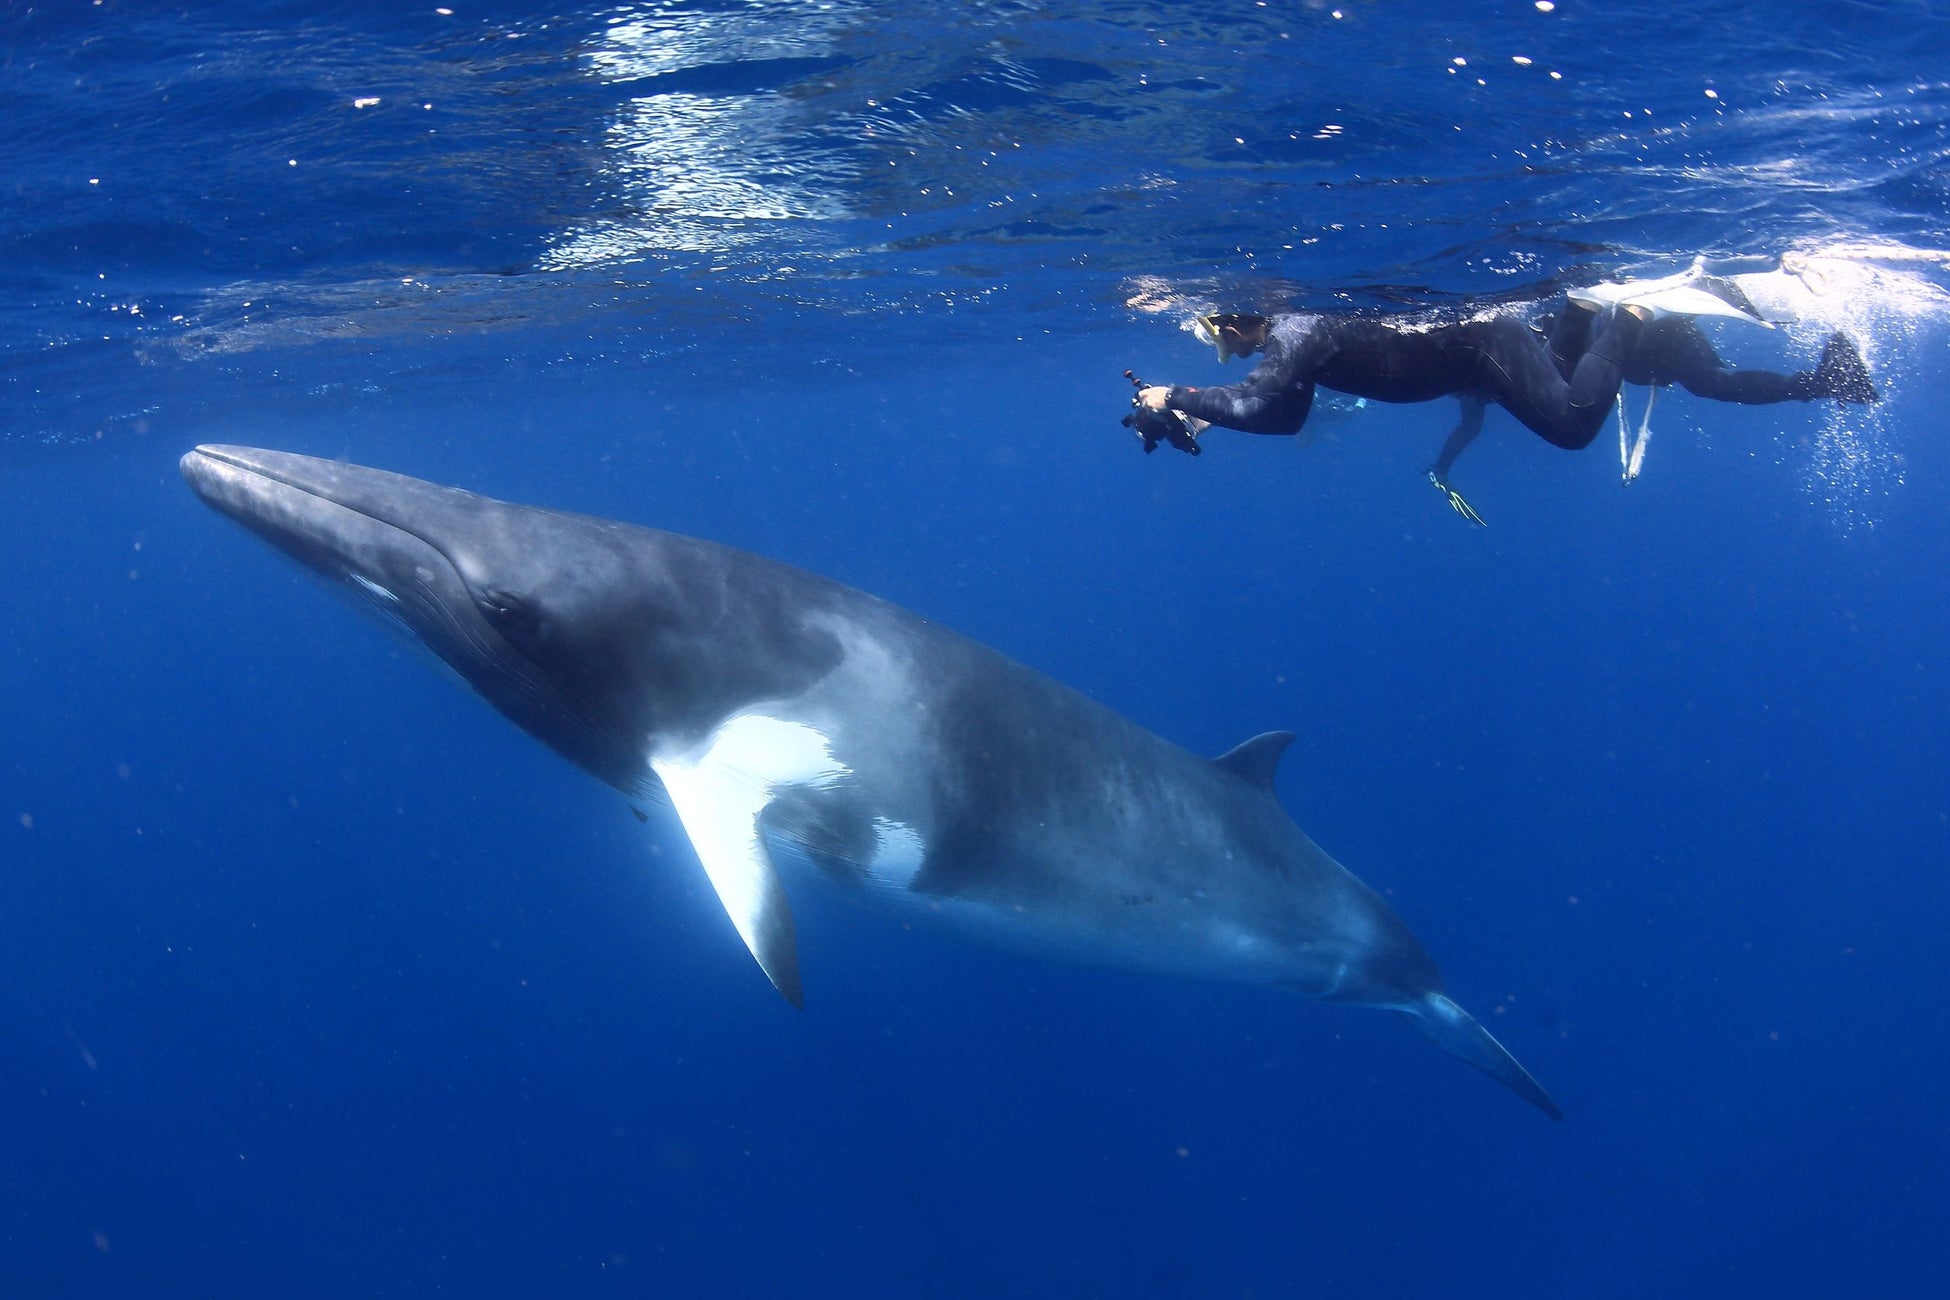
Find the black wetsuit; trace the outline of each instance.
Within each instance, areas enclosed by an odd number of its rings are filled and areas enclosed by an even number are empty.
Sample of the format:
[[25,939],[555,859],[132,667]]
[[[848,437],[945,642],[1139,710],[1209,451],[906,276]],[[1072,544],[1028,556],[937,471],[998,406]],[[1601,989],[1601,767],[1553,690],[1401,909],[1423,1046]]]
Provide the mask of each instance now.
[[1284,314],[1271,318],[1264,357],[1240,384],[1203,388],[1171,387],[1166,406],[1207,422],[1252,433],[1289,434],[1297,432],[1309,414],[1316,384],[1353,396],[1394,403],[1419,402],[1452,395],[1500,404],[1531,430],[1559,447],[1578,450],[1593,441],[1610,409],[1642,326],[1632,314],[1615,309],[1602,316],[1594,341],[1563,372],[1530,322],[1530,313],[1521,304],[1472,312],[1357,315]]

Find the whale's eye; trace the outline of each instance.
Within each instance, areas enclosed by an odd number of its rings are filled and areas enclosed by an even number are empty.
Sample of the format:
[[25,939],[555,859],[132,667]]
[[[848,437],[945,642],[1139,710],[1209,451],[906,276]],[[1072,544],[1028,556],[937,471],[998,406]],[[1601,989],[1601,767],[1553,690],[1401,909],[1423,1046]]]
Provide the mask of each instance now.
[[476,591],[475,598],[477,607],[485,618],[504,636],[517,642],[538,643],[548,638],[548,626],[525,598],[502,589],[490,587]]

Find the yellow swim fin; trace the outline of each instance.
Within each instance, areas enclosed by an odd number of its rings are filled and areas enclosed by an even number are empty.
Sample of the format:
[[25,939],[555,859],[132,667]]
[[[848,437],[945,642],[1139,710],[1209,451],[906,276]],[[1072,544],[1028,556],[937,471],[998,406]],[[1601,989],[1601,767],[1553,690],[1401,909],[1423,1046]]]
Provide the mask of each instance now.
[[1444,495],[1452,509],[1466,521],[1477,526],[1487,527],[1486,522],[1460,493],[1436,475],[1435,470],[1429,470],[1427,477]]

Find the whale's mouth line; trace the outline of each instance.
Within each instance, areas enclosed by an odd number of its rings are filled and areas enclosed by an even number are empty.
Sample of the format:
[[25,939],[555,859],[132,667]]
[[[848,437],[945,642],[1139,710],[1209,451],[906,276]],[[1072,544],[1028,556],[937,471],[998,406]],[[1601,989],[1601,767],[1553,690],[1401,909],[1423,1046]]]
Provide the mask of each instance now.
[[[378,570],[309,515],[286,519],[277,503],[287,493],[311,503],[306,510],[341,511],[373,528],[383,530],[387,545],[412,554],[416,565],[431,566],[436,560],[459,579],[450,556],[422,534],[342,501],[312,486],[212,446],[200,446],[184,457],[186,474],[200,495],[221,513],[271,541],[276,553],[348,599],[354,607],[376,618],[398,640],[447,673],[455,669],[427,648],[422,632],[407,618],[401,592],[383,580]],[[186,473],[195,461],[202,461],[194,476]],[[210,485],[198,481],[198,476],[208,476]],[[427,607],[445,609],[437,601]]]
[[229,452],[227,448],[209,444],[204,444],[193,448],[193,454],[247,473],[255,477],[267,479],[301,491],[306,491],[308,495],[318,495],[265,468],[248,463]]
[[297,481],[291,476],[279,473],[275,468],[251,462],[231,453],[228,448],[212,445],[201,445],[193,449],[192,454],[214,462],[240,474],[270,483],[332,505],[415,537],[423,543],[438,549],[430,540],[392,520],[382,518],[366,510],[348,504],[334,495],[321,490],[315,485]]
[[[234,474],[295,493],[342,510],[411,539],[440,559],[465,587],[459,566],[445,548],[432,538],[396,519],[388,518],[347,502],[338,495],[277,471],[274,467],[254,462],[231,452],[227,447],[206,444],[195,447],[190,454],[215,463]],[[344,578],[358,580],[362,587],[383,591],[397,600],[396,594],[356,572],[348,563]],[[349,557],[341,553],[341,560],[349,561]]]
[[198,445],[190,455],[212,462],[246,478],[276,485],[314,499],[332,504],[369,518],[367,512],[352,508],[311,486],[279,473],[269,466],[254,463],[230,452],[228,448],[212,445]]
[[558,683],[493,623],[452,548],[465,546],[465,538],[441,524],[437,508],[423,521],[415,513],[428,502],[413,493],[431,485],[359,466],[220,445],[201,445],[183,456],[185,477],[208,504],[258,536],[364,614],[375,618],[400,644],[467,689],[486,695],[497,707],[525,718],[545,714],[566,719],[577,735],[591,739],[578,752],[631,750],[634,737],[612,725],[582,697]]

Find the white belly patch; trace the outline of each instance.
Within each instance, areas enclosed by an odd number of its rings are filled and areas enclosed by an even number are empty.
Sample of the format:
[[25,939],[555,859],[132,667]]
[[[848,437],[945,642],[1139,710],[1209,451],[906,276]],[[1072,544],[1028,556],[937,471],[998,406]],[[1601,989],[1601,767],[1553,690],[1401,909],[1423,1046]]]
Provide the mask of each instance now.
[[651,757],[650,766],[668,786],[674,774],[680,782],[696,782],[765,791],[759,809],[780,788],[797,785],[828,786],[851,771],[834,757],[827,736],[811,725],[752,713],[729,718],[701,746],[684,755]]

